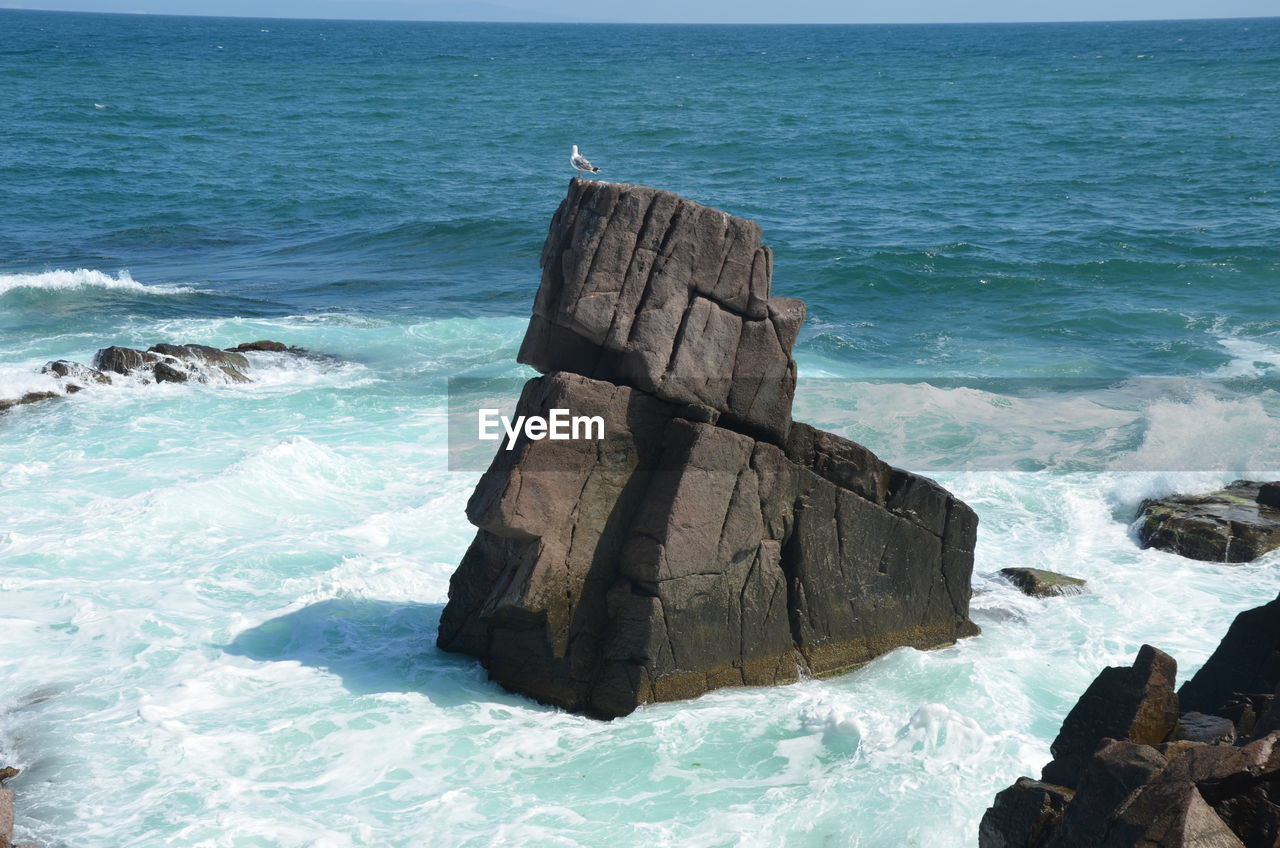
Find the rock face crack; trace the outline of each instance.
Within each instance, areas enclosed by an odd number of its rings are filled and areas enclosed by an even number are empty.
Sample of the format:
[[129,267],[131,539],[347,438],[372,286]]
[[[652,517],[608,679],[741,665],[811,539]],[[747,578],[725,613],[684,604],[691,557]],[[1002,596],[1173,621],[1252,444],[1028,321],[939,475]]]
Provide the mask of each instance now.
[[756,224],[644,186],[575,180],[554,216],[542,256],[543,276],[519,359],[545,374],[527,383],[515,412],[532,417],[557,409],[604,418],[606,435],[598,441],[517,440],[511,451],[499,450],[468,504],[467,516],[480,530],[454,575],[438,633],[440,648],[476,655],[501,685],[564,708],[602,717],[625,715],[646,701],[682,699],[725,685],[769,685],[848,670],[898,646],[936,647],[977,632],[968,615],[976,516],[935,482],[889,467],[863,446],[790,420],[796,368],[790,352],[805,314],[803,302],[769,296],[772,257]]

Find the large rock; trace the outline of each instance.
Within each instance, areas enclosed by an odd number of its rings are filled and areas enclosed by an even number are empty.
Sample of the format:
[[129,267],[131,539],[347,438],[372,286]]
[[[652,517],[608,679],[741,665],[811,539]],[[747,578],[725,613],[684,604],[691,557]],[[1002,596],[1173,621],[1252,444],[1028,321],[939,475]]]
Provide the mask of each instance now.
[[519,359],[543,372],[568,371],[638,388],[670,402],[702,404],[725,414],[725,422],[780,444],[788,431],[796,371],[790,352],[805,313],[802,301],[770,297],[772,254],[761,245],[759,225],[649,187],[575,179],[552,221],[542,256],[543,276]]
[[1109,738],[1149,745],[1161,744],[1173,734],[1179,718],[1178,699],[1175,693],[1176,662],[1166,654],[1148,645],[1143,645],[1132,667],[1107,667],[1099,674],[1064,720],[1060,733],[1051,746],[1054,759],[1043,770],[1043,780],[1073,788],[1102,741]]
[[[765,685],[847,670],[897,646],[936,647],[977,631],[966,617],[976,520],[971,510],[930,481],[892,469],[855,444],[796,425],[801,438],[784,449],[686,416],[690,410],[628,387],[559,372],[527,383],[516,415],[545,415],[557,408],[607,421],[604,441],[519,439],[513,450],[500,450],[469,502],[466,514],[481,530],[453,578],[438,637],[441,648],[476,654],[503,685],[567,708],[610,717],[627,713],[641,703],[689,697],[723,685]],[[858,457],[864,467],[835,461],[841,455]]]
[[1215,651],[1201,668],[1178,692],[1183,710],[1216,714],[1238,694],[1272,693],[1280,682],[1280,597],[1266,605],[1240,613],[1235,619]]
[[1280,484],[1237,480],[1222,490],[1202,495],[1178,495],[1142,502],[1137,515],[1137,535],[1144,548],[1156,548],[1199,560],[1236,563],[1248,562],[1280,546]]
[[789,354],[804,314],[802,303],[769,297],[771,259],[754,224],[650,188],[574,180],[552,223],[543,257],[544,273],[520,359],[550,373],[525,385],[516,416],[548,416],[555,408],[604,421],[604,439],[530,439],[527,433],[500,448],[466,508],[479,533],[453,577],[437,640],[441,648],[476,655],[500,684],[550,703],[604,717],[625,715],[644,703],[685,698],[725,685],[768,685],[845,671],[898,646],[936,647],[977,631],[967,617],[977,520],[974,512],[932,481],[889,466],[864,447],[789,419],[796,367]]

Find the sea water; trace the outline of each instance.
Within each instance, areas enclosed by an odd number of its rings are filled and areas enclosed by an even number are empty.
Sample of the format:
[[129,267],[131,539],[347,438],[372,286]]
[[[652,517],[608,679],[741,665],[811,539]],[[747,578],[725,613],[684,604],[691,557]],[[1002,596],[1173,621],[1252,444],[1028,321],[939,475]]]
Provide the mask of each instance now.
[[[1277,554],[1237,567],[1139,550],[1129,523],[1142,498],[1280,473],[1280,20],[1019,26],[749,27],[402,24],[0,12],[0,398],[56,387],[38,368],[49,359],[88,361],[101,346],[276,339],[330,358],[253,354],[252,384],[110,385],[0,416],[0,761],[17,765],[18,836],[49,846],[971,846],[991,796],[1022,774],[1037,775],[1064,714],[1102,666],[1130,663],[1143,642],[1174,654],[1183,680],[1204,661],[1236,613],[1280,593]],[[541,706],[490,683],[475,661],[433,646],[449,577],[473,535],[462,510],[480,469],[448,470],[448,378],[529,376],[514,360],[539,277],[537,258],[576,143],[608,179],[652,184],[759,221],[776,256],[774,293],[806,299],[810,315],[798,343],[797,417],[866,443],[893,464],[935,475],[981,515],[971,612],[984,634],[939,651],[896,650],[851,674],[772,689],[726,689],[604,723]],[[995,575],[1009,564],[1053,569],[1089,580],[1087,595],[1027,599]]]

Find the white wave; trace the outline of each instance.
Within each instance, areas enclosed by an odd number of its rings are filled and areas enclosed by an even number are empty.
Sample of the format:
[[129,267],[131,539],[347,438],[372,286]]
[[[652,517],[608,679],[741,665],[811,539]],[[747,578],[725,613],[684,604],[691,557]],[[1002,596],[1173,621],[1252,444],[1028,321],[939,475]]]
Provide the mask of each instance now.
[[182,294],[198,291],[192,287],[167,285],[145,285],[134,280],[127,271],[122,270],[115,277],[97,270],[80,268],[73,270],[58,269],[32,273],[0,274],[0,296],[15,290],[67,291],[81,289],[98,289],[124,291],[142,294]]
[[1232,337],[1218,338],[1219,345],[1232,357],[1230,361],[1211,372],[1210,376],[1220,378],[1259,377],[1265,376],[1272,377],[1280,376],[1280,348],[1255,340]]

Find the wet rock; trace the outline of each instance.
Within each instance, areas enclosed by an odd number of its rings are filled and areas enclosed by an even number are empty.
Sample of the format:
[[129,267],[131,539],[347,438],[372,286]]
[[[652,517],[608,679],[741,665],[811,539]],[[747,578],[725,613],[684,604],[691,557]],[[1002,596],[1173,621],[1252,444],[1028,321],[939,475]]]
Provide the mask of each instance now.
[[189,376],[187,372],[174,367],[166,362],[160,362],[155,364],[153,372],[156,383],[170,382],[175,383],[184,383],[189,380]]
[[1188,712],[1181,716],[1173,739],[1207,743],[1225,742],[1229,744],[1235,741],[1236,735],[1235,723],[1230,719],[1215,715],[1209,715],[1197,712]]
[[518,438],[512,449],[501,448],[467,504],[467,517],[480,531],[452,578],[437,637],[440,648],[476,655],[502,686],[566,708],[603,717],[626,715],[642,703],[687,698],[727,685],[766,685],[843,672],[898,646],[937,647],[978,632],[967,616],[977,519],[973,511],[931,480],[890,467],[862,446],[789,419],[795,367],[789,355],[804,314],[802,303],[769,297],[771,258],[756,225],[654,189],[575,180],[554,219],[543,255],[543,278],[520,359],[548,373],[525,384],[516,416],[547,416],[552,408],[605,421],[603,441]]
[[[242,383],[251,381],[242,372],[249,367],[248,359],[241,353],[222,350],[201,344],[159,344],[151,347],[148,352],[199,365],[212,367],[233,382]],[[198,369],[195,374],[188,372],[188,379],[194,379],[198,382],[207,382],[207,376]]]
[[1022,777],[1012,786],[998,793],[992,806],[985,813],[979,826],[979,848],[1044,848],[1075,793],[1070,789]]
[[110,378],[101,371],[79,363],[66,360],[58,360],[47,363],[42,367],[41,372],[69,381],[68,390],[74,384],[80,388],[90,385],[110,383]]
[[1025,594],[1035,597],[1048,597],[1083,593],[1086,589],[1087,584],[1084,580],[1041,569],[1018,567],[1002,568],[999,573]]
[[1050,748],[1054,758],[1043,770],[1044,781],[1075,788],[1079,777],[1104,738],[1111,738],[1149,745],[1162,743],[1173,733],[1179,717],[1178,700],[1174,690],[1177,663],[1166,654],[1148,645],[1143,645],[1132,667],[1108,667],[1101,672],[1064,720],[1061,731]]
[[0,399],[0,413],[6,412],[13,408],[20,406],[27,405],[55,398],[61,396],[54,392],[30,392],[16,399]]
[[112,346],[98,351],[94,358],[94,367],[101,372],[108,372],[122,375],[126,375],[135,370],[153,365],[162,359],[157,354],[124,347]]
[[292,348],[282,343],[269,340],[259,340],[259,341],[243,343],[231,348],[226,348],[225,351],[242,353],[247,352],[301,352],[300,348]]
[[1280,507],[1275,504],[1277,484],[1237,480],[1222,490],[1202,495],[1178,495],[1142,502],[1137,517],[1137,535],[1144,548],[1156,548],[1199,560],[1237,563],[1248,562],[1280,546]]
[[1197,673],[1179,691],[1180,702],[1184,710],[1217,714],[1224,705],[1235,699],[1238,693],[1272,693],[1280,682],[1280,597],[1266,605],[1240,613],[1233,622],[1215,651]]

